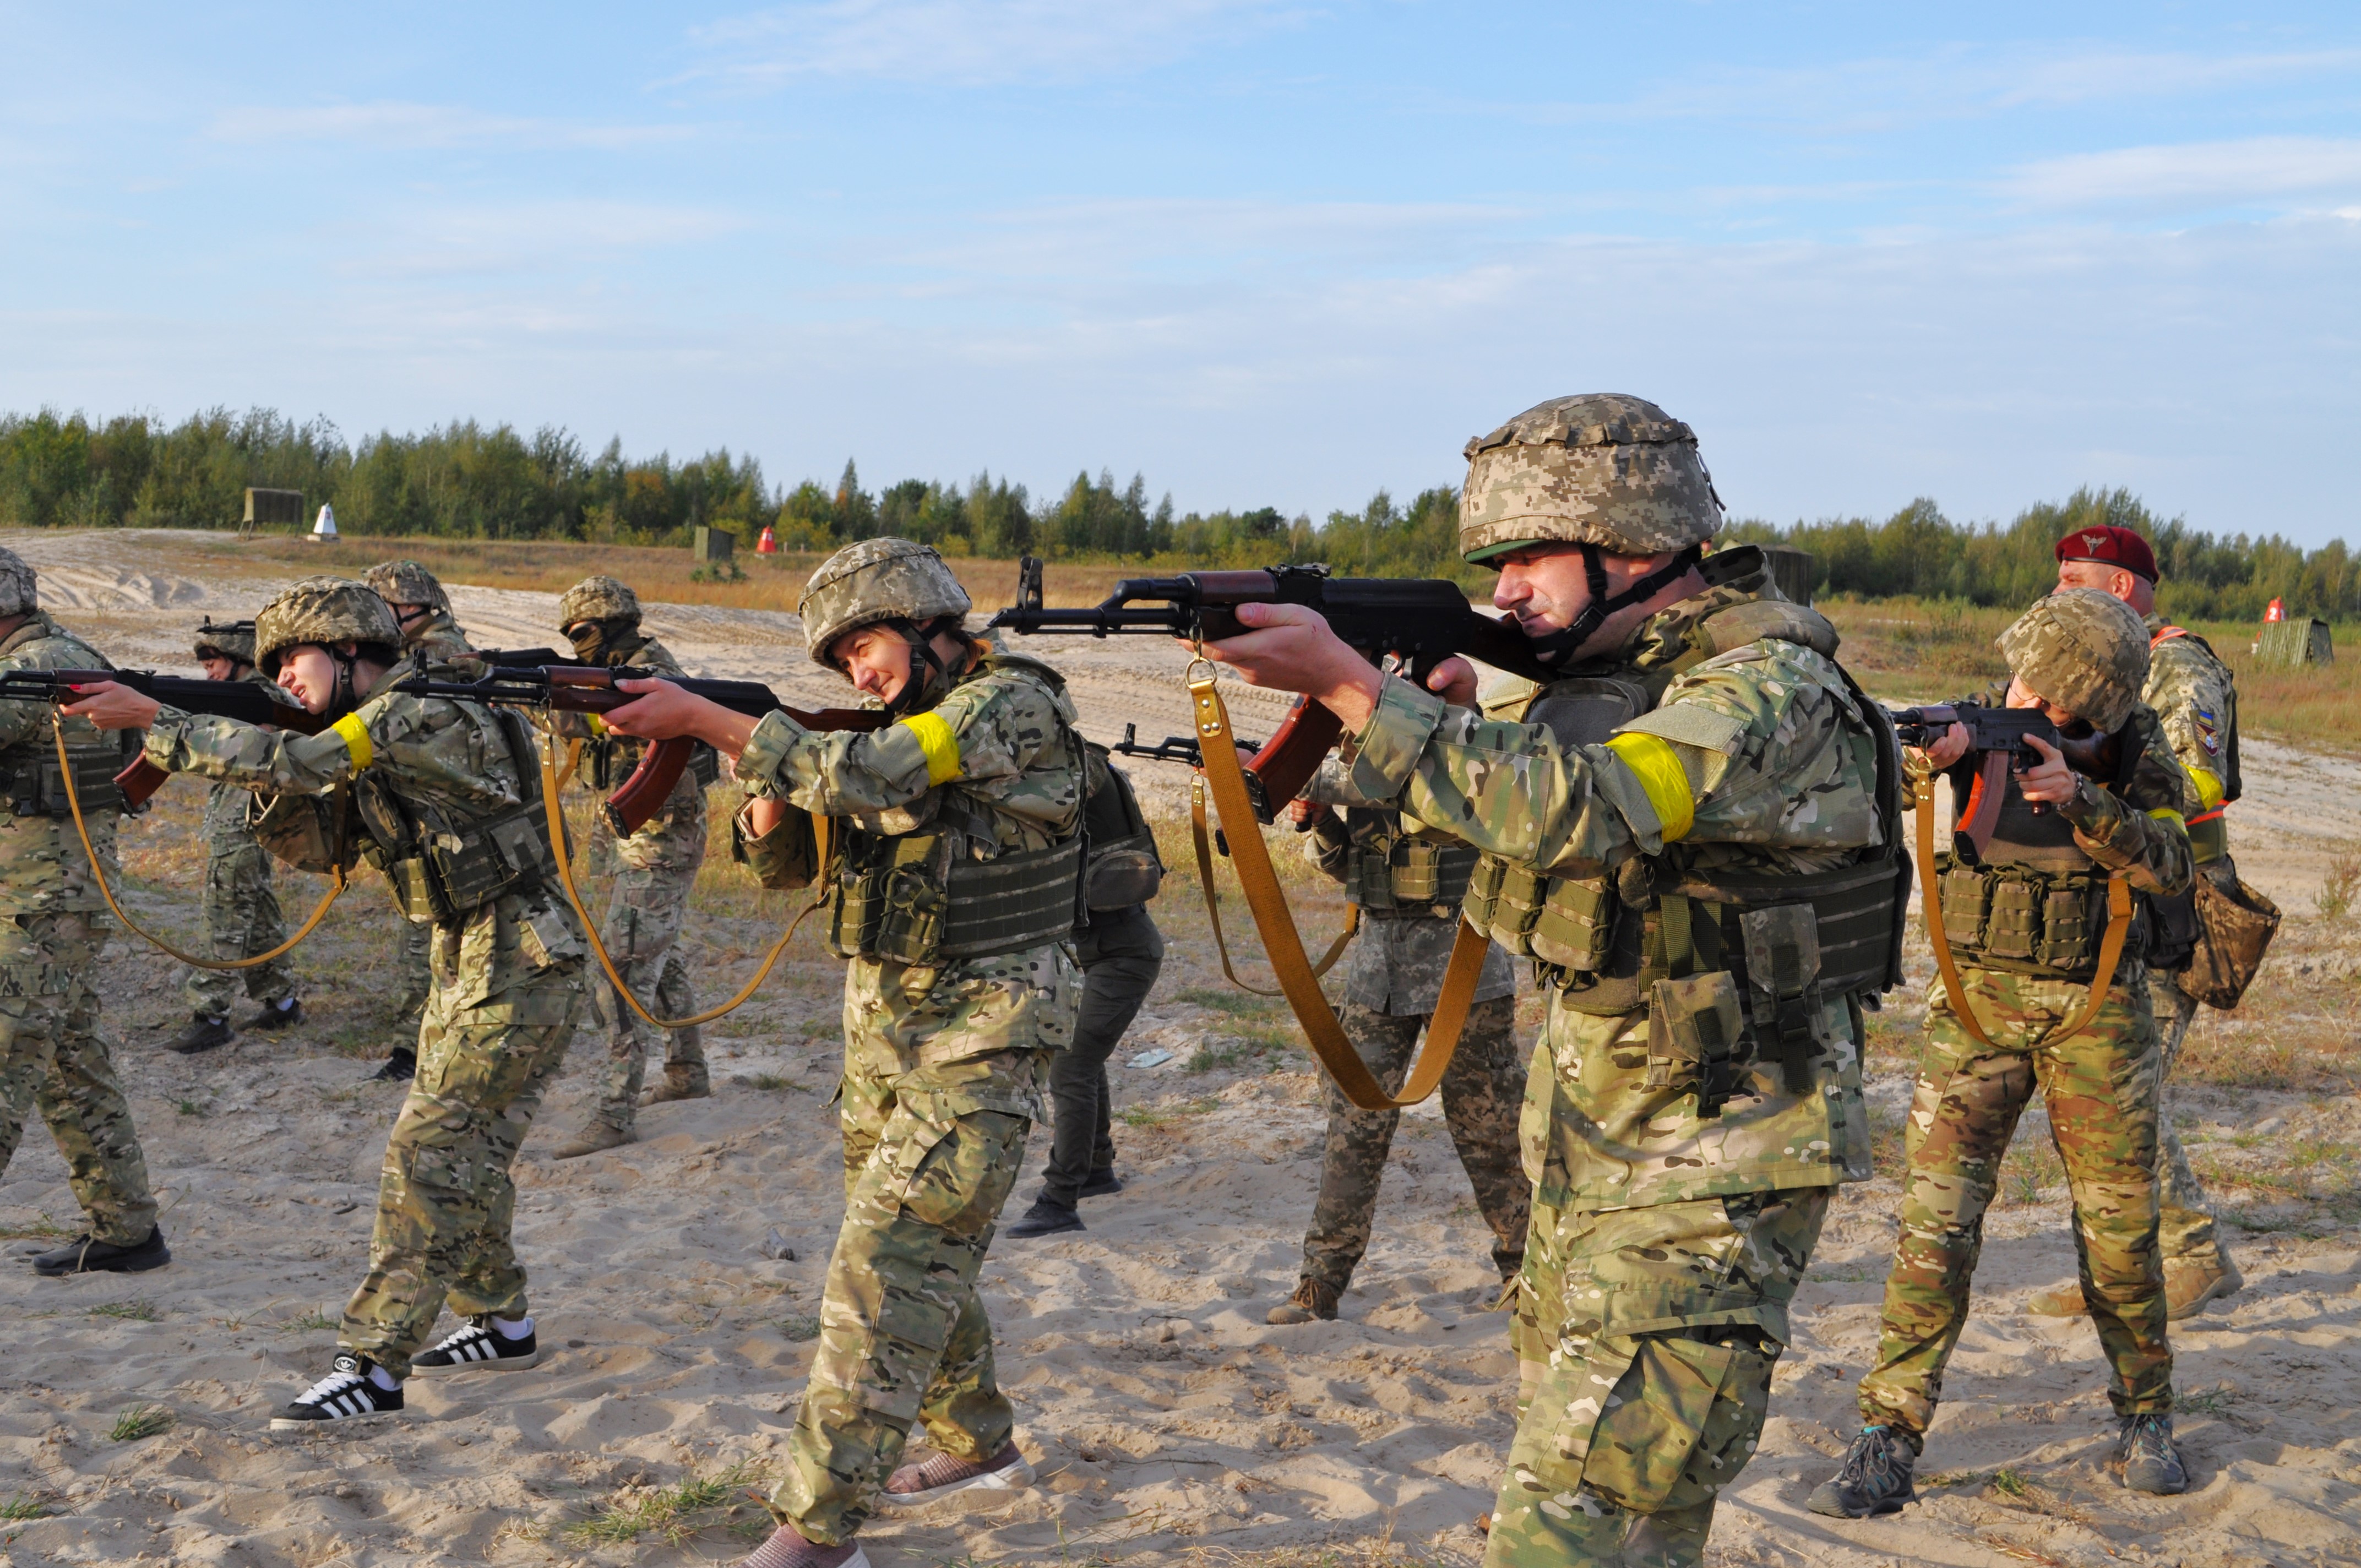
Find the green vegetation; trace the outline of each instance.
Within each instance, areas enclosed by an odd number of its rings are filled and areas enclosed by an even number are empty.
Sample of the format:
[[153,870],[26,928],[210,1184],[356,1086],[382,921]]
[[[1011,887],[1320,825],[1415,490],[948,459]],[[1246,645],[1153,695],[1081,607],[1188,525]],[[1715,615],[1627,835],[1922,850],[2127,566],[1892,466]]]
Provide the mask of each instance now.
[[137,1442],[159,1434],[170,1429],[175,1423],[175,1417],[170,1410],[143,1404],[135,1404],[122,1408],[108,1433],[109,1440],[117,1442]]
[[46,1505],[27,1494],[19,1492],[0,1502],[0,1521],[25,1521],[47,1517],[49,1511]]
[[623,1486],[610,1496],[594,1517],[568,1526],[561,1532],[566,1541],[578,1546],[629,1542],[652,1532],[669,1544],[677,1545],[711,1525],[724,1522],[711,1514],[730,1502],[733,1492],[761,1479],[760,1467],[743,1462],[710,1474],[693,1474],[673,1486],[658,1487]]
[[87,1309],[90,1316],[146,1322],[159,1321],[163,1313],[153,1302],[144,1299],[131,1300],[99,1304]]

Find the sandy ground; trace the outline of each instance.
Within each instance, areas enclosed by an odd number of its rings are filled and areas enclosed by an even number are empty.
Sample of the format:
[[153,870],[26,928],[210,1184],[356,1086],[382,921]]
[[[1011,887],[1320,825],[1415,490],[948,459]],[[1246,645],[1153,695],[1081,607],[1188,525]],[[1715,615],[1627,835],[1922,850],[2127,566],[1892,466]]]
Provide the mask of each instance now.
[[[0,1524],[0,1562],[277,1563],[724,1562],[742,1550],[724,1502],[682,1539],[585,1540],[568,1528],[686,1477],[773,1463],[793,1422],[841,1187],[828,1098],[836,1057],[828,969],[807,962],[712,1033],[717,1095],[643,1113],[640,1144],[558,1166],[545,1150],[579,1114],[597,1040],[586,1035],[521,1162],[517,1228],[551,1359],[535,1373],[412,1382],[410,1419],[363,1433],[273,1440],[267,1414],[325,1366],[336,1309],[361,1270],[391,1090],[360,1087],[352,1038],[325,1032],[186,1059],[158,1048],[179,1008],[177,967],[122,940],[108,956],[107,1011],[179,1261],[149,1276],[39,1281],[18,1261],[0,1274],[0,1505],[48,1517]],[[1122,1195],[1090,1203],[1086,1234],[996,1245],[983,1276],[1023,1442],[1048,1479],[1014,1501],[947,1504],[863,1534],[880,1568],[923,1563],[1345,1561],[1392,1547],[1433,1562],[1473,1562],[1510,1430],[1514,1371],[1468,1192],[1432,1103],[1405,1120],[1373,1248],[1337,1323],[1272,1329],[1262,1313],[1293,1284],[1323,1124],[1310,1069],[1188,1073],[1184,1059],[1237,1028],[1201,942],[1181,944],[1115,1069]],[[2061,1188],[2030,1191],[1993,1213],[1970,1323],[1925,1464],[1927,1502],[1887,1521],[1838,1524],[1801,1511],[1852,1429],[1851,1386],[1871,1354],[1897,1192],[1890,1177],[1845,1190],[1804,1292],[1761,1453],[1727,1497],[1708,1560],[1719,1563],[2304,1563],[2361,1561],[2361,1233],[2321,1226],[2235,1234],[2248,1289],[2175,1333],[2194,1488],[2180,1499],[2130,1498],[2103,1468],[2110,1425],[2089,1326],[2025,1315],[2026,1296],[2073,1268]],[[132,535],[8,537],[43,573],[44,602],[127,664],[181,668],[197,616],[250,613],[272,585],[219,569],[162,570]],[[2361,762],[2256,744],[2237,822],[2241,868],[2288,908],[2308,910],[2329,847],[2361,836]],[[830,701],[845,688],[805,663],[792,616],[657,606],[649,620],[695,673],[763,677],[786,696]],[[1093,736],[1185,730],[1178,653],[1148,641],[1053,644]],[[2354,1137],[2355,1101],[2260,1092],[2193,1097],[2187,1136]],[[56,1151],[37,1126],[0,1182],[0,1222],[20,1236],[74,1217]],[[547,596],[456,588],[459,617],[481,643],[554,642]],[[330,918],[313,993],[323,1018],[339,1018],[335,955],[382,938],[382,906],[355,899]],[[137,1442],[109,1439],[118,1411],[137,1403],[170,1413],[170,1430]],[[1906,1076],[1886,1072],[1872,1093],[1889,1124],[1907,1101]],[[1242,695],[1240,729],[1267,731],[1278,705]],[[1145,768],[1155,800],[1177,807],[1179,769]],[[1160,1047],[1176,1058],[1154,1069],[1127,1064]]]

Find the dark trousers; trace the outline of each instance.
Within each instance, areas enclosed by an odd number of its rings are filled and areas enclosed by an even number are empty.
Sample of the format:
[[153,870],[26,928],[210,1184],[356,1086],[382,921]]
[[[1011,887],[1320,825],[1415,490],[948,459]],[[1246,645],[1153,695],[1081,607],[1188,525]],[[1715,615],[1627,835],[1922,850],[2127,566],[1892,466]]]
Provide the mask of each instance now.
[[1093,913],[1091,926],[1076,938],[1076,949],[1085,983],[1072,1045],[1051,1058],[1049,1086],[1053,1105],[1053,1138],[1042,1191],[1044,1200],[1071,1208],[1092,1174],[1111,1169],[1115,1156],[1110,1136],[1111,1098],[1105,1065],[1146,1000],[1159,973],[1165,946],[1160,933],[1143,905],[1123,910]]

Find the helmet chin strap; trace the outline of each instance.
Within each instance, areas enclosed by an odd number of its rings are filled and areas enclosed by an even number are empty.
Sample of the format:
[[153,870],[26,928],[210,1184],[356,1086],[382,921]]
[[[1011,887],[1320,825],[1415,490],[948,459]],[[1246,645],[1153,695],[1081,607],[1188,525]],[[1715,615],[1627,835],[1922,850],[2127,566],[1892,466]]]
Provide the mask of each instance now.
[[903,718],[929,705],[939,678],[947,678],[950,671],[931,647],[932,637],[957,622],[946,616],[920,626],[903,617],[884,622],[904,638],[909,648],[909,672],[899,692],[884,705],[888,712]]
[[1622,592],[1610,596],[1603,553],[1596,543],[1580,543],[1587,582],[1588,602],[1568,627],[1528,639],[1535,658],[1544,664],[1558,665],[1572,663],[1582,648],[1616,611],[1646,599],[1689,572],[1702,557],[1696,545],[1678,553],[1664,565],[1633,581]]

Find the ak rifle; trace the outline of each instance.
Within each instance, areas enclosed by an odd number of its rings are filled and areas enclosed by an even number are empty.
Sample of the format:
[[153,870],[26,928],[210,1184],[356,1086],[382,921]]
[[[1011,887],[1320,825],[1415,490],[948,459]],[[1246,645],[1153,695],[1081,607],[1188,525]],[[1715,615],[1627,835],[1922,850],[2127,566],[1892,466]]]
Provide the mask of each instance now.
[[[1050,633],[1176,638],[1188,642],[1219,641],[1250,630],[1235,614],[1246,604],[1293,604],[1323,615],[1337,636],[1376,665],[1395,659],[1411,679],[1422,681],[1445,657],[1466,655],[1509,673],[1545,682],[1557,674],[1536,659],[1517,625],[1476,611],[1460,586],[1442,579],[1349,578],[1334,576],[1323,565],[1290,565],[1256,570],[1200,572],[1121,580],[1111,596],[1095,608],[1046,608],[1041,562],[1027,556],[1021,561],[1016,604],[995,614],[986,628],[1027,635]],[[1305,786],[1341,736],[1341,724],[1325,707],[1300,697],[1246,769],[1255,815],[1265,824]]]
[[[1152,746],[1137,740],[1137,723],[1126,723],[1122,741],[1108,746],[1109,752],[1139,759],[1178,762],[1194,769],[1204,765],[1202,749],[1197,740],[1186,737],[1170,736]],[[1238,750],[1252,754],[1261,750],[1254,742],[1238,741]]]
[[2028,741],[2036,737],[2058,751],[2073,770],[2103,782],[2114,783],[2120,770],[2122,751],[2119,736],[2097,732],[2082,720],[2063,730],[2040,709],[1965,704],[1889,710],[1901,745],[1922,749],[1936,743],[1956,723],[1969,731],[1969,749],[1963,762],[1975,774],[1965,802],[1955,807],[1954,841],[1964,840],[1980,859],[1996,828],[2010,774],[2039,764],[2044,758]]
[[[277,699],[269,686],[249,681],[217,681],[206,678],[166,675],[150,671],[19,668],[0,672],[0,700],[34,702],[62,707],[79,700],[78,688],[108,682],[132,689],[167,707],[312,735],[332,721]],[[138,809],[171,775],[139,756],[115,777],[126,811]]]
[[[498,663],[479,658],[489,673],[475,681],[439,679],[424,674],[407,674],[390,688],[415,696],[592,715],[608,714],[642,696],[619,688],[618,680],[665,680],[736,713],[758,718],[777,710],[808,730],[877,730],[893,720],[883,709],[797,709],[784,703],[766,686],[757,682],[686,678],[651,669],[596,667],[546,653],[549,662],[538,664]],[[637,768],[603,805],[619,838],[627,838],[661,808],[677,783],[697,742],[682,738],[647,742]]]

